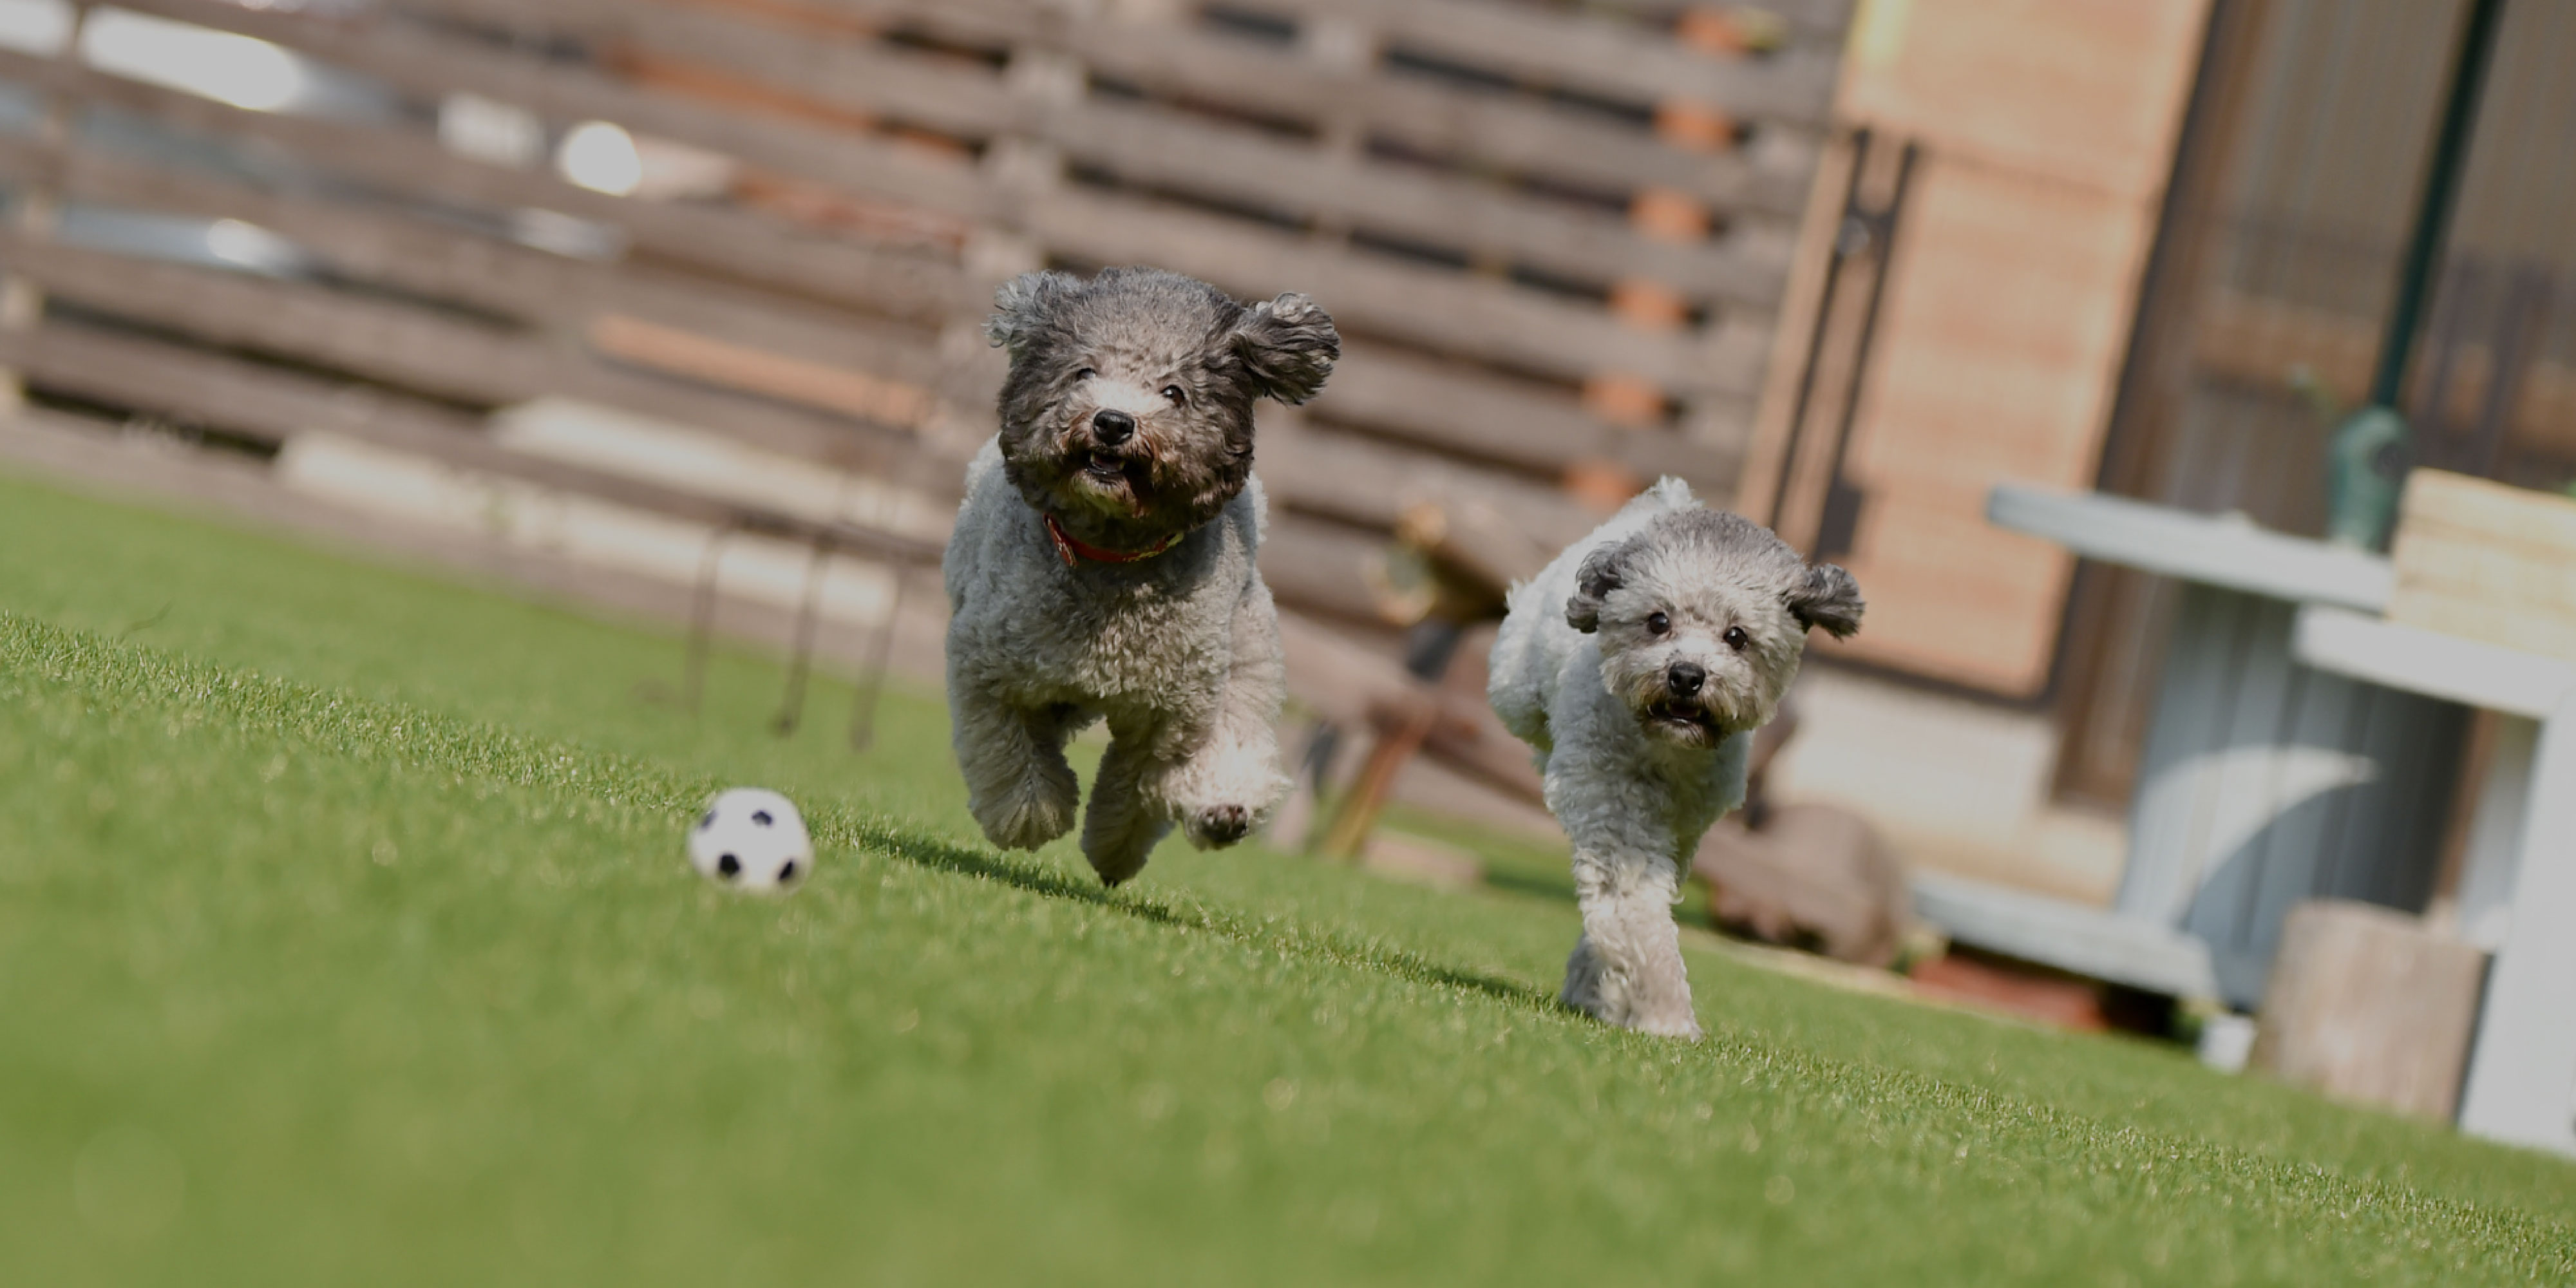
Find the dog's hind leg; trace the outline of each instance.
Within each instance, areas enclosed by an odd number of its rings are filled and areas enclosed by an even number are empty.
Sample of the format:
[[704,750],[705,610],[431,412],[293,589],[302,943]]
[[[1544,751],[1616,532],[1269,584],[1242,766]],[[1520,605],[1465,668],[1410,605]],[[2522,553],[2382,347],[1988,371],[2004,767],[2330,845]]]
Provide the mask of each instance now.
[[1061,705],[1032,709],[1007,706],[981,696],[952,702],[952,740],[969,795],[969,809],[991,843],[1006,849],[1034,849],[1070,831],[1079,802],[1079,784],[1062,751],[1065,741],[1083,721],[1070,706]]
[[1232,625],[1232,665],[1204,740],[1163,776],[1158,792],[1193,845],[1203,850],[1230,846],[1261,826],[1292,784],[1281,770],[1276,727],[1285,697],[1285,670],[1275,610],[1267,589],[1256,583],[1236,611]]
[[1655,1034],[1695,1039],[1700,1037],[1671,908],[1679,872],[1667,857],[1646,849],[1577,846],[1574,866],[1584,931],[1568,964],[1564,1003],[1613,1024]]
[[1116,887],[1142,869],[1152,849],[1170,829],[1170,821],[1146,795],[1142,781],[1151,762],[1147,738],[1113,733],[1112,743],[1104,753],[1093,784],[1082,836],[1082,850],[1104,885]]

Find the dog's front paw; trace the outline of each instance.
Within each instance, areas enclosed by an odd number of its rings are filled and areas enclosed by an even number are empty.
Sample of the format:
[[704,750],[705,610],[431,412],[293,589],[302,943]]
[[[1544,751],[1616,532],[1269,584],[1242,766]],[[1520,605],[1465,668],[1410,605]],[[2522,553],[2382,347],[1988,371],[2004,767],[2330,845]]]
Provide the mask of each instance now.
[[985,834],[994,845],[1003,849],[1034,850],[1067,833],[1074,824],[1077,800],[1071,793],[1042,790],[1018,792],[975,813]]
[[1255,813],[1251,808],[1238,804],[1220,804],[1203,808],[1192,813],[1184,822],[1185,834],[1194,846],[1203,850],[1227,847],[1237,843],[1250,833],[1255,823]]
[[984,828],[987,838],[999,848],[1011,850],[1035,850],[1065,834],[1071,827],[1071,817],[1048,811],[1038,804],[1033,803]]

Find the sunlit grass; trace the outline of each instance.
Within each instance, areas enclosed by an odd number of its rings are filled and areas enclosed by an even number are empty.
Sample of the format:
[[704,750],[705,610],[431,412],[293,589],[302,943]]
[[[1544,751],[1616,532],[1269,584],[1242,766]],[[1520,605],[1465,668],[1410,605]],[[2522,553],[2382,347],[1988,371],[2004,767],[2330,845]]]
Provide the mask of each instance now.
[[[0,1276],[8,1282],[1533,1282],[2563,1282],[2576,1272],[2576,1167],[2200,1069],[2165,1047],[2043,1032],[1861,996],[1693,955],[1707,1044],[1688,1047],[1599,1029],[1548,1001],[1574,923],[1541,847],[1449,828],[1518,878],[1514,890],[1447,896],[1256,848],[1203,857],[1168,845],[1134,886],[1103,895],[1065,844],[1034,857],[990,851],[965,819],[934,694],[895,693],[878,750],[856,756],[837,742],[847,689],[826,684],[798,737],[767,735],[779,670],[751,654],[720,656],[703,719],[648,699],[679,667],[676,640],[243,534],[0,481]],[[822,851],[813,883],[787,900],[737,899],[688,872],[680,828],[706,791],[737,781],[780,786],[804,804]]]

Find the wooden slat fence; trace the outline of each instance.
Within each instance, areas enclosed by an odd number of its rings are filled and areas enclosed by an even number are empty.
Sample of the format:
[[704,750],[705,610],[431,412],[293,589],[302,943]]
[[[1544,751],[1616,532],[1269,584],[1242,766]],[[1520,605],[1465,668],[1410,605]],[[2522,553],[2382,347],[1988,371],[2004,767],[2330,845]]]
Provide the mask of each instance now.
[[[1278,513],[1274,582],[1291,606],[1356,623],[1373,611],[1361,566],[1401,517],[1430,502],[1522,528],[1513,567],[1583,530],[1616,492],[1668,471],[1731,495],[1833,89],[1848,0],[1779,0],[1759,10],[1648,0],[705,0],[396,0],[292,8],[210,0],[121,0],[116,9],[273,42],[372,90],[381,111],[253,111],[96,69],[73,55],[0,50],[0,76],[70,113],[63,136],[0,134],[0,186],[73,206],[241,222],[283,238],[311,271],[264,275],[60,242],[35,221],[0,236],[0,269],[49,301],[41,323],[0,329],[0,359],[37,397],[203,425],[258,443],[319,429],[659,509],[697,513],[669,491],[502,451],[486,437],[488,412],[539,397],[569,397],[692,425],[772,451],[951,497],[962,458],[987,431],[1000,364],[976,334],[995,282],[1023,268],[1157,262],[1250,296],[1308,290],[1343,324],[1348,353],[1325,398],[1266,422],[1262,464]],[[730,179],[686,200],[611,196],[443,146],[436,113],[463,94],[525,112],[552,136],[588,120],[723,158]],[[530,211],[577,222],[598,247],[568,254],[526,234]]]

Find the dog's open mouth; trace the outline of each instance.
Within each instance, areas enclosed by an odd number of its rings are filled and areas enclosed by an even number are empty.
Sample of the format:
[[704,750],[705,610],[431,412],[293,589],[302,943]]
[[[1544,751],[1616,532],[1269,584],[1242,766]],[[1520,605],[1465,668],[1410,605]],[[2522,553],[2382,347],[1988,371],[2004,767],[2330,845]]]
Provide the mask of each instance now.
[[1074,461],[1076,472],[1088,480],[1106,485],[1120,485],[1130,481],[1127,472],[1129,461],[1122,456],[1085,449],[1077,452]]
[[1124,492],[1133,490],[1133,481],[1128,472],[1129,461],[1125,457],[1085,449],[1076,452],[1072,461],[1074,478],[1103,490]]
[[1715,716],[1703,706],[1666,701],[1656,703],[1647,708],[1645,715],[1648,724],[1662,732],[1693,742],[1714,742],[1722,733]]

